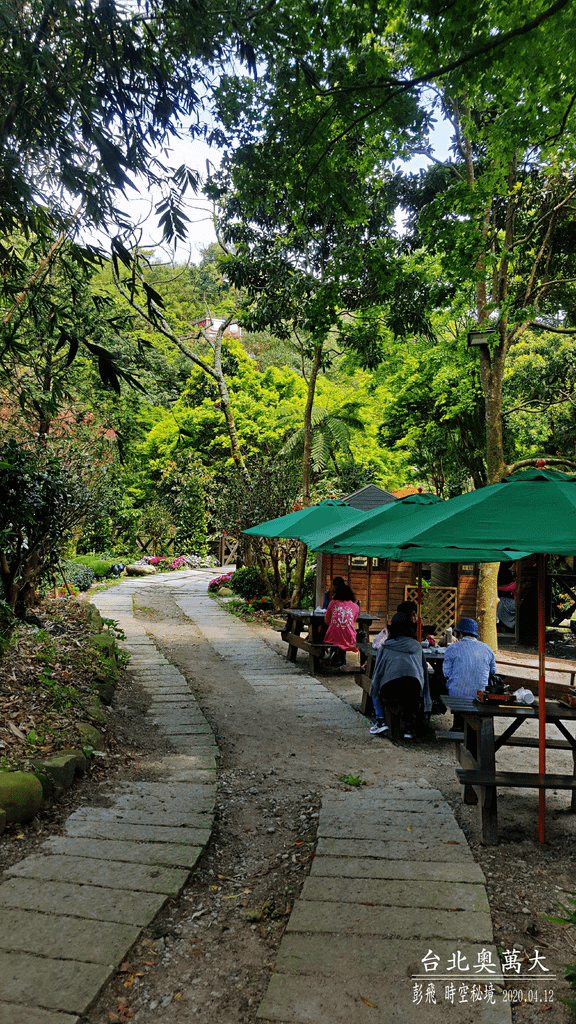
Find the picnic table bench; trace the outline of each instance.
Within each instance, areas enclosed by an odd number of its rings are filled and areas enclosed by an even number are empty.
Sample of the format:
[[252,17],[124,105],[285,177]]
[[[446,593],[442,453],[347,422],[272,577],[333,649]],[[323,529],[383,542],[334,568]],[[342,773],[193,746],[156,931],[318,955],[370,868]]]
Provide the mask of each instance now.
[[[324,610],[287,608],[286,613],[286,625],[281,631],[281,638],[288,643],[287,658],[290,662],[295,662],[298,650],[302,650],[308,654],[310,672],[314,675],[319,671],[327,651],[332,646],[324,644],[322,639],[325,614]],[[360,612],[357,622],[358,629],[364,629],[367,633],[372,622],[377,618],[367,612]]]
[[[564,705],[555,700],[545,700],[545,723],[554,725],[563,738],[546,737],[546,748],[567,750],[572,754],[572,774],[545,774],[509,771],[502,771],[496,768],[496,752],[504,746],[522,746],[534,748],[538,746],[538,738],[529,736],[514,735],[527,720],[538,721],[536,705],[517,707],[489,702],[483,703],[467,698],[448,696],[443,699],[452,712],[462,714],[464,721],[463,739],[456,747],[461,768],[455,770],[463,788],[463,799],[466,804],[479,804],[483,842],[487,844],[498,843],[497,812],[497,788],[502,787],[549,789],[566,789],[571,791],[571,810],[576,812],[576,737],[568,729],[566,723],[576,723],[576,709]],[[500,718],[509,720],[503,732],[496,734],[494,729],[495,721]]]

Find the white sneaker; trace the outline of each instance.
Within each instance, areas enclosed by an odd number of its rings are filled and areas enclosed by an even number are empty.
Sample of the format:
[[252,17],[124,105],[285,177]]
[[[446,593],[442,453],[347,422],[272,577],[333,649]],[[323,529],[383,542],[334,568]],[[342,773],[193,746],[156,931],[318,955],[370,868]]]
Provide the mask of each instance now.
[[384,733],[388,730],[388,726],[381,720],[376,720],[375,724],[370,727],[370,734],[375,735]]

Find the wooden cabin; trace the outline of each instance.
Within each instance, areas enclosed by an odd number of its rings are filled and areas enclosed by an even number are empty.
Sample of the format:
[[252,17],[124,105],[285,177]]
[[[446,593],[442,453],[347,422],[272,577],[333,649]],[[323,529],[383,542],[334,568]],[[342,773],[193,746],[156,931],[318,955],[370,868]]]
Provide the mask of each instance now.
[[[351,588],[362,610],[372,612],[381,621],[373,623],[372,631],[377,632],[389,621],[400,603],[406,600],[416,600],[417,594],[416,562],[399,562],[349,555],[326,553],[318,556],[316,604],[321,605],[323,595],[335,576],[342,576]],[[422,571],[424,585],[423,598],[423,626],[434,635],[440,635],[463,616],[476,618],[477,567],[473,565],[443,565],[423,563]],[[437,573],[438,569],[450,569],[448,580],[445,573]]]

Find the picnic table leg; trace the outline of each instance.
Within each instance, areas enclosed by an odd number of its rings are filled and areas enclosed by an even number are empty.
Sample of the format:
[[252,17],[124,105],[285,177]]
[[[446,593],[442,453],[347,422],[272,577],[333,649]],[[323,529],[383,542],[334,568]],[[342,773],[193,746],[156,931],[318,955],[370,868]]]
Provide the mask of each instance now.
[[[494,845],[498,843],[497,809],[497,790],[496,785],[476,786],[479,798],[482,830],[482,842],[487,845]],[[494,725],[492,717],[479,721],[477,758],[480,771],[495,772]]]
[[[298,619],[294,619],[288,614],[287,621],[287,634],[292,633],[298,636],[301,634],[302,628],[302,622]],[[286,656],[288,661],[292,663],[296,662],[297,652],[298,648],[289,642]]]
[[372,715],[374,711],[372,699],[370,695],[366,690],[362,690],[361,703],[361,713],[368,716]]
[[[476,762],[477,740],[475,725],[464,720],[463,733],[464,731],[464,737],[462,745],[457,742],[457,755],[461,763],[464,767],[468,766],[464,757],[460,756],[461,745],[468,755]],[[478,797],[473,786],[469,784],[462,784],[462,801],[467,805],[476,805],[478,802]]]
[[402,709],[400,705],[385,705],[384,708],[385,716],[385,720],[389,730],[389,738],[393,743],[398,744],[400,740],[400,736],[402,721],[401,713]]
[[310,674],[314,676],[318,674],[321,670],[322,662],[323,660],[318,654],[312,653],[309,656],[309,670]]

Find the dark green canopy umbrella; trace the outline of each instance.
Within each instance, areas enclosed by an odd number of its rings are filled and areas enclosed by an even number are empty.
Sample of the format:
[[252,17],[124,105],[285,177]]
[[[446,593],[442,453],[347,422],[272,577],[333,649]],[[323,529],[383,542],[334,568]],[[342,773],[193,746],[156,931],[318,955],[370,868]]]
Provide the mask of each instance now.
[[[326,552],[352,553],[377,557],[394,558],[394,555],[374,553],[370,545],[374,537],[378,538],[377,547],[381,546],[385,538],[398,527],[407,529],[412,517],[425,508],[445,503],[438,496],[428,493],[416,493],[373,510],[365,515],[362,521],[339,531],[318,531],[307,539],[307,544],[311,550]],[[417,637],[421,640],[421,611],[422,599],[421,566],[418,571],[418,618]]]
[[[419,493],[394,502],[365,515],[362,521],[324,535],[319,532],[310,539],[309,547],[316,551],[358,555],[399,560],[428,561],[426,557],[406,558],[400,545],[409,543],[425,526],[444,520],[452,503],[444,501],[434,494]],[[500,551],[494,553],[499,561]],[[438,562],[449,559],[437,558]],[[453,560],[464,561],[462,557]],[[519,557],[515,553],[511,559]]]
[[259,524],[241,532],[248,535],[272,538],[293,538],[302,540],[307,543],[306,536],[316,530],[338,528],[358,522],[364,518],[366,513],[353,508],[342,501],[332,500],[325,500],[317,504]]
[[427,521],[412,522],[413,534],[399,543],[403,556],[420,560],[465,561],[488,561],[497,549],[514,559],[537,553],[570,555],[576,553],[576,476],[539,468],[512,474],[499,483],[449,500]]
[[[452,511],[445,518],[423,530],[405,545],[404,557],[410,560],[444,558],[447,550],[451,548],[451,560],[466,561],[493,561],[488,549],[494,543],[504,546],[510,555],[516,547],[516,558],[523,557],[523,551],[538,555],[538,630],[539,666],[539,774],[545,773],[545,554],[573,555],[576,551],[576,477],[546,469],[542,467],[507,476],[502,482],[447,502]],[[543,843],[545,828],[545,788],[539,789],[539,839]]]

